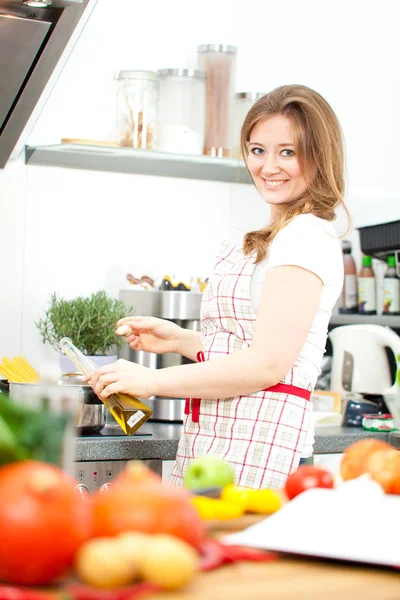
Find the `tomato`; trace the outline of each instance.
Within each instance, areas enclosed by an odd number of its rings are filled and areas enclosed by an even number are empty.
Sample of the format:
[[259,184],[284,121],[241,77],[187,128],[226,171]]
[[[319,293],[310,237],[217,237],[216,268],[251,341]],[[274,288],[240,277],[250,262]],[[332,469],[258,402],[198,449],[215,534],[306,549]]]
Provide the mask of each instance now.
[[365,464],[368,457],[376,450],[393,449],[390,445],[383,441],[373,438],[360,440],[350,445],[345,451],[341,463],[341,475],[343,480],[347,480],[356,478],[365,473]]
[[93,499],[94,521],[94,536],[99,537],[115,536],[125,531],[137,531],[147,533],[166,533],[182,539],[196,548],[201,547],[205,534],[205,527],[195,508],[191,503],[190,496],[186,491],[175,488],[166,482],[161,485],[152,478],[147,481],[132,483],[131,477],[123,473],[115,481],[114,486],[106,493],[95,492]]
[[310,465],[299,466],[297,471],[289,475],[285,487],[285,491],[289,499],[292,499],[307,489],[316,488],[334,488],[334,481],[332,475],[327,470]]
[[114,482],[114,485],[118,485],[123,483],[135,485],[135,486],[142,485],[151,485],[162,486],[162,478],[148,467],[141,461],[137,460],[133,460],[128,462],[127,466],[124,469],[119,475]]
[[91,530],[91,510],[89,502],[84,502],[76,492],[76,482],[58,467],[37,461],[21,461],[0,468],[0,579],[11,583],[29,585],[40,585],[48,583],[63,573],[71,566],[75,552],[82,542],[89,537]]
[[377,449],[368,456],[365,462],[365,471],[371,475],[372,479],[378,482],[382,487],[386,493],[393,494],[400,494],[400,452],[392,447],[387,448],[389,449]]

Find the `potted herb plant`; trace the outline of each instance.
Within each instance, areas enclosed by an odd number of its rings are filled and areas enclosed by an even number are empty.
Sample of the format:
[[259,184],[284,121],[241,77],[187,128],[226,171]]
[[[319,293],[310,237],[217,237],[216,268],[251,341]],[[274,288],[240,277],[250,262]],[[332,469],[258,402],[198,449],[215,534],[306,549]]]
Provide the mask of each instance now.
[[[111,298],[103,291],[98,291],[87,297],[80,296],[70,300],[66,300],[60,297],[54,292],[51,296],[50,302],[44,317],[35,323],[42,337],[43,343],[49,343],[59,352],[58,341],[64,337],[69,337],[72,341],[83,353],[91,358],[99,366],[116,360],[115,350],[121,345],[122,341],[115,333],[115,327],[118,320],[132,313],[132,307],[126,305],[123,301]],[[62,373],[76,370],[69,358],[61,354],[60,359]]]

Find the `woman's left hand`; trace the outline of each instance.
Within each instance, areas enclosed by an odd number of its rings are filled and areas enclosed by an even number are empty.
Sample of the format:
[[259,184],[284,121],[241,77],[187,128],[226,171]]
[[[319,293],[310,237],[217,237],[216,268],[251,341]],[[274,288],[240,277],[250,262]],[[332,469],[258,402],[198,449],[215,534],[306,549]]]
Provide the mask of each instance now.
[[88,381],[100,399],[104,399],[114,393],[123,392],[139,398],[148,398],[155,394],[155,370],[121,359],[115,362],[99,368],[91,374],[85,377],[84,381]]

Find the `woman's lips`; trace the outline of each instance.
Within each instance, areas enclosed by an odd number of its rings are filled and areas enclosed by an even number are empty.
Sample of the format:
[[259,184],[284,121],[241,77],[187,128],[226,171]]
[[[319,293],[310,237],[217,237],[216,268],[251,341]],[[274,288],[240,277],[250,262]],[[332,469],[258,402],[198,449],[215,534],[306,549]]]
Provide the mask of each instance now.
[[264,178],[264,185],[269,189],[277,189],[281,188],[284,184],[288,182],[290,180],[265,180]]

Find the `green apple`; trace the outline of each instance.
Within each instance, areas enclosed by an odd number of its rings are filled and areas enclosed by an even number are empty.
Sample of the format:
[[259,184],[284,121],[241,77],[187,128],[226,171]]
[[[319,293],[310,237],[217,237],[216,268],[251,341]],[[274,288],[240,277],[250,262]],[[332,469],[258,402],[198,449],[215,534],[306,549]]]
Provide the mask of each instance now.
[[193,459],[190,463],[184,475],[184,486],[188,489],[192,490],[216,487],[223,487],[226,485],[235,483],[234,471],[230,464],[222,459],[210,455]]

